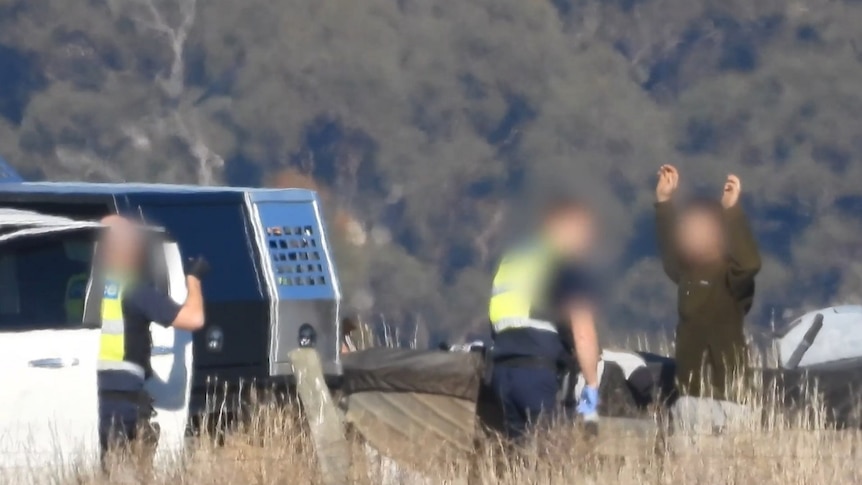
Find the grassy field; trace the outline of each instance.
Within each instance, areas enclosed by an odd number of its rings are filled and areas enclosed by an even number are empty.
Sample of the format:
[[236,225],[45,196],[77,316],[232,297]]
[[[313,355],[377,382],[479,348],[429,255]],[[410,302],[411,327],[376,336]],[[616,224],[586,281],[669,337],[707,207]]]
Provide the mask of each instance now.
[[[678,455],[652,454],[648,450],[619,459],[607,459],[591,455],[585,443],[579,444],[575,433],[561,432],[517,456],[505,456],[496,445],[479,457],[474,473],[481,484],[577,484],[581,483],[660,484],[852,484],[862,482],[862,470],[858,465],[860,456],[856,450],[859,437],[856,433],[806,432],[785,429],[739,434],[701,443],[699,447]],[[284,434],[273,434],[265,446],[250,443],[250,436],[234,436],[224,448],[199,447],[183,466],[151,474],[128,463],[120,463],[108,479],[83,471],[46,476],[42,483],[67,484],[151,483],[156,484],[297,484],[318,482],[313,455],[303,435],[280,429]],[[454,460],[425,477],[395,471],[385,463],[373,463],[358,445],[354,459],[368,462],[356,467],[353,483],[468,483],[469,463]]]
[[[845,484],[862,483],[858,431],[830,431],[817,423],[818,415],[794,419],[768,412],[765,426],[753,426],[718,437],[699,436],[694,444],[678,449],[661,442],[653,449],[650,440],[634,441],[600,432],[599,439],[587,439],[572,425],[561,425],[551,433],[536,437],[520,452],[507,452],[495,438],[488,438],[475,456],[456,458],[427,467],[424,475],[398,469],[393,463],[369,453],[369,449],[357,441],[352,443],[353,462],[351,483],[362,484],[561,484],[799,484]],[[320,483],[308,434],[285,409],[267,409],[249,425],[230,434],[223,446],[212,446],[207,438],[196,441],[187,455],[162,469],[154,471],[138,465],[132,457],[120,457],[112,464],[110,476],[103,476],[95,470],[65,469],[35,471],[27,477],[27,482],[52,485],[163,484],[167,485],[288,484]],[[423,453],[422,443],[416,443],[415,453]],[[25,483],[8,477],[2,483]]]
[[[777,412],[776,407],[743,395],[758,418],[721,436],[702,435],[684,446],[650,435],[636,439],[616,433],[602,425],[598,439],[586,438],[572,423],[561,423],[551,432],[535,436],[530,444],[517,452],[506,449],[496,437],[487,437],[473,456],[462,456],[427,465],[421,473],[403,469],[377,454],[355,437],[351,443],[352,455],[351,484],[566,484],[759,484],[862,484],[862,454],[859,450],[862,436],[859,431],[832,431],[822,423],[824,414],[813,401],[804,414],[791,416]],[[158,485],[297,484],[321,483],[309,434],[296,417],[298,413],[294,407],[280,408],[262,408],[249,424],[228,434],[222,446],[216,446],[206,437],[191,442],[187,455],[171,459],[171,464],[154,470],[138,465],[133,457],[117,457],[107,477],[96,470],[67,467],[63,469],[33,471],[25,479],[32,484],[59,485],[154,484]],[[416,439],[411,453],[424,457],[422,439]],[[1,483],[25,483],[19,479],[0,476]]]

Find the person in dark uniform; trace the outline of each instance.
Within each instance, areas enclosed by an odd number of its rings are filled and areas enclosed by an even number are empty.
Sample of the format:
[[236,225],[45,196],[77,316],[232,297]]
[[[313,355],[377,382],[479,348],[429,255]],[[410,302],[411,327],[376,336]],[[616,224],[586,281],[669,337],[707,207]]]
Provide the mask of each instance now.
[[681,421],[696,420],[695,414],[711,416],[706,422],[717,430],[723,428],[729,414],[740,410],[735,402],[743,388],[732,389],[731,384],[747,382],[747,350],[743,329],[744,319],[753,304],[756,277],[762,265],[757,245],[740,203],[741,181],[734,175],[728,175],[721,200],[694,200],[677,214],[673,207],[673,198],[679,183],[679,173],[675,167],[666,164],[658,172],[656,212],[658,240],[664,271],[678,287],[678,308],[679,320],[675,338],[677,383],[682,397],[676,406]]
[[108,227],[100,244],[100,256],[105,275],[105,286],[101,310],[102,322],[97,374],[99,398],[99,436],[103,464],[107,452],[113,448],[137,441],[144,445],[149,453],[154,452],[158,439],[158,430],[149,422],[154,413],[151,400],[144,389],[144,383],[152,374],[150,362],[152,340],[149,328],[151,322],[184,330],[195,331],[204,326],[204,310],[200,279],[208,270],[208,263],[202,258],[190,259],[186,281],[188,293],[184,304],[177,304],[166,293],[155,288],[142,279],[145,242],[143,232],[130,221],[119,216],[107,216],[102,222]]
[[[544,210],[540,235],[504,254],[494,279],[489,311],[493,338],[492,358],[493,366],[492,386],[503,407],[505,432],[510,438],[518,439],[542,416],[556,412],[560,369],[567,368],[574,355],[586,382],[578,407],[578,413],[587,420],[597,420],[598,390],[597,368],[599,353],[595,323],[595,294],[588,260],[595,235],[594,215],[586,204],[564,196],[553,201]],[[571,339],[560,336],[569,333]],[[564,344],[572,342],[574,349]]]

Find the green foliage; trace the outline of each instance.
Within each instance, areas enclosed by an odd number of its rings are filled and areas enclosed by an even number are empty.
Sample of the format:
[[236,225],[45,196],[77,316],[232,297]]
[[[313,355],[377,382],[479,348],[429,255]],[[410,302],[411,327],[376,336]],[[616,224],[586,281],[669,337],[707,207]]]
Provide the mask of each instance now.
[[675,321],[672,292],[652,258],[651,202],[654,172],[661,163],[679,163],[687,188],[715,193],[727,171],[739,174],[768,257],[753,318],[760,322],[772,305],[792,310],[856,298],[862,291],[862,264],[853,241],[862,235],[857,204],[862,198],[862,153],[857,120],[862,104],[861,3],[848,1],[578,0],[364,1],[274,0],[89,0],[84,2],[7,0],[0,7],[0,153],[24,173],[43,178],[212,183],[268,183],[289,167],[308,174],[328,193],[328,212],[350,218],[366,237],[360,245],[338,228],[337,253],[348,304],[393,324],[422,322],[433,329],[461,335],[483,327],[489,274],[528,199],[552,186],[570,186],[595,199],[607,220],[606,250],[620,262],[605,319],[608,326],[644,332],[667,327]]

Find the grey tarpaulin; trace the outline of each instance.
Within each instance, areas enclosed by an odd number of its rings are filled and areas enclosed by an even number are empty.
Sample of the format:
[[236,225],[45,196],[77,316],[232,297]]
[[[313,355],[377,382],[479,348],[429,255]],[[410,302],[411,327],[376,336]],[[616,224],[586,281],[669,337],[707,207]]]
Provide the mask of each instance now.
[[379,452],[415,470],[423,470],[438,460],[472,450],[476,427],[476,404],[481,384],[482,360],[480,354],[400,349],[374,348],[343,356],[343,391],[346,397],[348,422]]
[[473,446],[476,428],[476,402],[450,396],[411,392],[387,392],[369,391],[348,395],[346,419],[379,452],[416,471],[426,471],[448,458],[470,452]]
[[[495,410],[495,400],[490,389],[482,385],[483,360],[480,352],[467,352],[422,351],[407,349],[374,348],[344,355],[342,360],[344,376],[343,389],[345,395],[373,392],[388,393],[412,393],[451,397],[479,403],[479,415],[486,423],[498,421],[491,417],[500,410]],[[672,392],[673,380],[673,360],[649,354],[639,353],[645,362],[644,369],[648,382],[638,389],[626,377],[626,372],[613,362],[606,362],[607,371],[599,390],[603,402],[599,414],[606,416],[635,418],[643,416],[644,409],[656,400],[667,399]]]
[[480,354],[438,351],[422,351],[406,349],[374,348],[347,354],[342,357],[344,384],[344,393],[349,394],[370,391],[393,392],[413,392],[446,396],[475,401],[478,396],[481,379],[482,359]]

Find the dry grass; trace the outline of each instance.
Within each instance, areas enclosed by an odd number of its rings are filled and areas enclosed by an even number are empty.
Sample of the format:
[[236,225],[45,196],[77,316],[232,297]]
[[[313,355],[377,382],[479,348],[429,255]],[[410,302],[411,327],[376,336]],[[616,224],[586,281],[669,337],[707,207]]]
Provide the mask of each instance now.
[[[498,441],[489,438],[475,457],[456,458],[434,467],[435,471],[424,477],[394,470],[392,464],[373,456],[357,440],[353,444],[352,484],[402,483],[468,483],[472,464],[474,484],[576,484],[580,483],[625,484],[841,484],[862,483],[862,467],[858,467],[860,434],[854,431],[831,431],[817,423],[818,412],[807,418],[785,416],[770,412],[765,427],[753,426],[720,437],[704,436],[693,446],[670,452],[661,444],[656,451],[646,445],[633,447],[614,442],[614,437],[601,434],[597,441],[585,438],[571,425],[559,426],[553,433],[537,437],[520,452],[505,453]],[[39,477],[33,472],[26,482],[50,485],[165,484],[175,485],[186,484],[290,484],[319,483],[314,457],[307,432],[296,418],[294,407],[283,408],[270,407],[261,410],[252,422],[228,435],[223,446],[214,446],[207,437],[196,441],[187,456],[157,471],[149,471],[130,460],[122,460],[112,465],[111,475],[106,477],[94,470],[54,470]],[[617,447],[623,456],[609,457],[604,453]],[[7,477],[2,483],[25,483],[19,478]],[[597,442],[601,443],[601,453],[597,453]]]
[[[860,431],[833,431],[823,424],[824,411],[813,401],[802,414],[789,415],[776,411],[777,407],[742,396],[762,419],[753,420],[741,429],[732,430],[721,436],[701,436],[685,448],[671,447],[672,441],[646,439],[636,444],[628,438],[602,431],[597,439],[585,438],[571,423],[559,424],[552,432],[537,436],[519,452],[507,449],[494,437],[485,438],[474,456],[456,457],[423,470],[425,475],[400,469],[390,461],[380,457],[357,438],[352,438],[352,484],[564,484],[743,484],[862,484]],[[112,465],[110,476],[105,476],[96,470],[68,467],[40,473],[31,470],[26,477],[0,476],[0,483],[26,483],[56,485],[152,484],[156,485],[285,484],[314,484],[320,481],[308,432],[303,425],[296,406],[263,406],[251,421],[227,434],[224,443],[217,447],[208,436],[191,441],[187,455],[171,458],[171,463],[154,471],[138,465],[132,459],[121,459]],[[415,440],[416,454],[423,454],[421,440]]]

